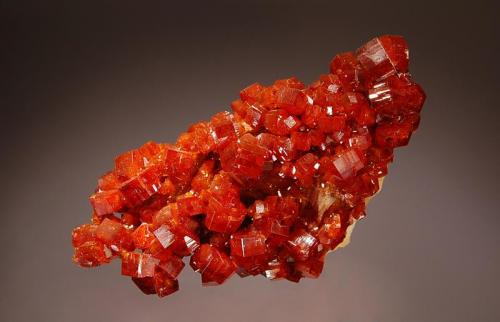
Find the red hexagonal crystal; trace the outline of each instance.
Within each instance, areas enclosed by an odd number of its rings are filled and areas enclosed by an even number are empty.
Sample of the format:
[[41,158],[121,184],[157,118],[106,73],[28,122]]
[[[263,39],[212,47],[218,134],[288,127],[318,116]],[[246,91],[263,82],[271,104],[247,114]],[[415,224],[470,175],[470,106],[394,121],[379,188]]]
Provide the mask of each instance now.
[[180,257],[176,256],[177,255],[172,255],[172,256],[162,261],[157,266],[167,273],[172,279],[176,279],[184,267],[185,265]]
[[133,240],[129,230],[124,227],[120,222],[106,218],[97,228],[95,232],[96,238],[104,243],[110,247],[114,251],[118,251],[122,249],[128,249],[133,246]]
[[130,276],[135,277],[141,278],[146,277],[153,277],[157,261],[154,257],[148,254],[143,254],[132,252],[126,252],[122,254],[122,266],[121,271],[122,275]]
[[231,251],[231,255],[243,257],[248,257],[260,255],[264,254],[266,251],[266,236],[262,232],[254,230],[255,231],[242,231],[231,235],[230,241]]
[[414,83],[407,74],[398,74],[390,77],[382,81],[377,83],[369,90],[368,95],[373,107],[380,115],[393,117],[397,118],[398,116],[415,113],[419,113],[425,100],[425,94],[419,85]]
[[286,245],[290,251],[290,255],[297,260],[308,261],[318,250],[318,241],[316,237],[305,231],[301,230],[297,230],[288,240]]
[[236,141],[229,144],[224,150],[220,152],[220,160],[222,169],[227,172],[243,180],[247,178],[258,178],[264,170],[270,159],[270,151],[265,147],[261,145],[257,139],[252,134],[248,133],[242,136]]
[[123,195],[119,190],[114,189],[114,190],[105,191],[101,191],[94,194],[89,198],[94,210],[97,215],[102,215],[111,214],[114,212],[120,211],[124,206]]
[[300,125],[300,120],[296,116],[289,114],[287,111],[280,109],[270,111],[265,114],[264,123],[265,128],[271,133],[282,136],[287,135],[291,132],[297,129]]
[[414,82],[408,71],[409,55],[406,41],[401,36],[387,35],[372,39],[356,51],[339,54],[332,59],[329,71],[307,87],[295,77],[277,80],[270,87],[255,83],[241,90],[239,98],[231,103],[232,112],[219,112],[209,120],[194,124],[172,144],[149,142],[116,158],[114,168],[100,177],[95,191],[90,198],[92,209],[91,223],[75,228],[72,233],[73,261],[83,267],[93,267],[110,262],[114,258],[121,258],[123,275],[129,276],[142,292],[163,297],[179,290],[178,277],[185,265],[182,258],[191,257],[190,266],[200,273],[203,285],[220,285],[236,272],[240,277],[262,275],[271,280],[284,279],[297,283],[302,277],[316,278],[322,273],[326,254],[347,242],[354,223],[366,216],[366,202],[380,189],[381,179],[386,175],[396,147],[406,145],[419,124],[425,94],[420,86]]
[[111,252],[102,242],[98,241],[88,241],[75,248],[75,252],[73,257],[73,261],[83,267],[92,267],[100,265],[104,263],[110,262]]
[[331,73],[336,74],[339,78],[342,83],[343,87],[347,89],[356,89],[360,86],[361,80],[361,69],[360,65],[358,61],[352,52],[348,52],[339,54],[334,57],[330,64],[330,69]]
[[206,215],[204,222],[207,229],[215,232],[226,233],[230,233],[237,230],[245,218],[246,209],[240,199],[239,190],[236,184],[227,173],[222,172],[213,178],[211,186],[206,192],[206,198],[207,202]]
[[95,241],[96,237],[96,231],[98,227],[98,225],[92,224],[84,224],[74,229],[72,233],[72,244],[74,247],[78,247],[85,243],[86,242],[91,241]]
[[199,248],[191,258],[191,263],[190,263],[194,270],[198,271],[202,277],[202,283],[205,285],[221,284],[235,272],[236,268],[235,264],[232,261],[227,255],[211,245],[203,244]]
[[173,293],[179,290],[179,285],[177,280],[176,279],[172,279],[169,274],[162,270],[157,270],[155,273],[154,278],[154,282],[155,290],[158,296],[160,297],[164,297]]

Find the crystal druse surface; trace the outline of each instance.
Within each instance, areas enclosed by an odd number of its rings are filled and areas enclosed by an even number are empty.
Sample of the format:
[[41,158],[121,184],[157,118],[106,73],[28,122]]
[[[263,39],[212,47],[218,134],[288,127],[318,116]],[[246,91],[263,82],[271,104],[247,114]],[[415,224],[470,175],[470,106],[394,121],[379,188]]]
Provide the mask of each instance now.
[[426,97],[422,88],[414,82],[408,70],[409,54],[406,42],[402,36],[386,35],[371,40],[353,52],[340,53],[331,60],[329,72],[307,86],[294,77],[278,80],[268,87],[256,82],[243,89],[239,97],[230,104],[232,112],[220,112],[209,120],[194,124],[172,144],[149,142],[116,158],[114,168],[99,178],[96,190],[89,199],[93,209],[90,222],[73,229],[74,262],[83,267],[94,267],[117,259],[122,261],[121,274],[129,277],[146,294],[156,294],[162,298],[179,290],[178,277],[185,266],[183,258],[190,257],[189,265],[200,274],[203,285],[220,285],[235,273],[241,277],[260,275],[272,280],[282,279],[297,282],[303,277],[316,278],[320,275],[326,254],[344,243],[354,223],[365,216],[366,201],[379,190],[380,181],[387,173],[388,165],[392,162],[394,149],[407,144],[419,123],[419,114]]

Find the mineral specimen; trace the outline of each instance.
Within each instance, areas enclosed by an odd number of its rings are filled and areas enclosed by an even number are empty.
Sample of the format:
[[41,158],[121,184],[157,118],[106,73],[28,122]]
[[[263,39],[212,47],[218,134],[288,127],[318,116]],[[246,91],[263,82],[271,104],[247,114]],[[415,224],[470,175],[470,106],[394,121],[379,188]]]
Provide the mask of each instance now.
[[394,148],[406,145],[419,123],[419,114],[425,99],[424,91],[413,81],[408,72],[409,55],[406,41],[400,36],[387,35],[372,39],[356,51],[336,55],[330,63],[330,72],[307,87],[295,77],[276,81],[271,87],[255,83],[242,90],[238,99],[231,103],[232,112],[222,112],[213,116],[210,121],[197,123],[181,134],[175,144],[149,142],[137,149],[124,153],[116,158],[114,169],[100,177],[95,193],[89,198],[93,208],[92,223],[83,225],[73,230],[74,261],[82,267],[94,267],[120,257],[122,264],[122,274],[129,277],[146,294],[169,295],[179,289],[177,278],[184,266],[183,258],[191,256],[190,266],[200,273],[203,285],[219,285],[235,273],[241,276],[262,275],[270,279],[286,279],[296,282],[303,277],[317,278],[321,273],[326,254],[347,242],[354,223],[365,215],[365,203],[376,193],[393,157]]

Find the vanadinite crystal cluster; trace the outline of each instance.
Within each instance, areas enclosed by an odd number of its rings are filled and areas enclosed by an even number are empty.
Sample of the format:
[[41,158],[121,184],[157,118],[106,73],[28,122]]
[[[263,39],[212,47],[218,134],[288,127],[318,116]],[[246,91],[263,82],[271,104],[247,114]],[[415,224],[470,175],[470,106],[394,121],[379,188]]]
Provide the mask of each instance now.
[[419,114],[425,99],[424,91],[412,80],[408,71],[409,54],[406,42],[403,37],[388,35],[373,39],[355,51],[339,54],[330,62],[330,72],[307,87],[294,77],[277,81],[269,87],[256,83],[242,90],[238,99],[231,103],[232,112],[220,112],[210,119],[193,125],[172,144],[149,142],[137,149],[126,152],[116,158],[114,169],[100,177],[94,194],[89,197],[93,210],[91,223],[79,226],[73,231],[74,261],[84,267],[94,267],[120,258],[122,275],[129,276],[144,293],[165,296],[178,290],[178,277],[185,265],[183,259],[190,256],[189,265],[201,275],[203,285],[220,285],[236,272],[239,276],[262,275],[271,280],[284,279],[296,282],[303,277],[318,278],[323,268],[325,255],[345,242],[354,223],[365,215],[365,206],[368,199],[378,191],[396,147],[406,145],[419,124]]

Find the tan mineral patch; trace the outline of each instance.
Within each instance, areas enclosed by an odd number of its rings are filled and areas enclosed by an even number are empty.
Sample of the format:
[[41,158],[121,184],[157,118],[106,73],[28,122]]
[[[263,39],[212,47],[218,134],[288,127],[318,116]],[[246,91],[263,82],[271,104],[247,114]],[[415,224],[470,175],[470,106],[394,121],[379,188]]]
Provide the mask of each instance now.
[[[334,249],[331,251],[347,246],[350,242],[351,236],[357,221],[355,221],[347,228],[346,233],[346,235],[343,241]],[[370,197],[365,199],[365,203],[368,204],[371,199],[376,195],[379,193],[382,188],[384,179],[386,177],[381,177],[383,178],[379,178],[379,189],[374,195]]]

